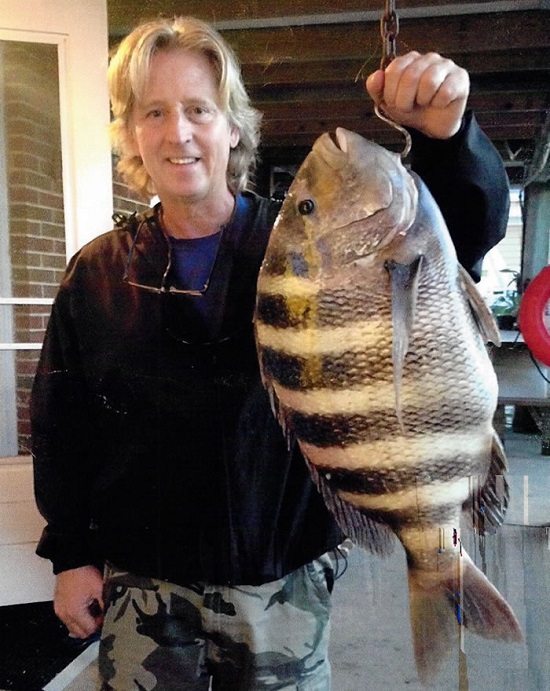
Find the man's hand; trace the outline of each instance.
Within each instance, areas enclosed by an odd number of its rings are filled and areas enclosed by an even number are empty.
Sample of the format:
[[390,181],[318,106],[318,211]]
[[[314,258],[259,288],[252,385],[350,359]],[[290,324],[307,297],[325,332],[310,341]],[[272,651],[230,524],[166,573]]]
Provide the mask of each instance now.
[[366,82],[366,88],[372,98],[390,118],[399,124],[416,129],[432,138],[445,139],[454,135],[460,127],[469,93],[469,76],[466,70],[457,66],[454,62],[435,53],[419,54],[415,50],[394,59],[384,70],[378,70],[369,76]]
[[54,609],[56,614],[66,626],[71,636],[78,638],[86,638],[94,633],[102,625],[104,608],[103,599],[103,579],[99,570],[91,565],[62,572],[57,575],[54,602]]

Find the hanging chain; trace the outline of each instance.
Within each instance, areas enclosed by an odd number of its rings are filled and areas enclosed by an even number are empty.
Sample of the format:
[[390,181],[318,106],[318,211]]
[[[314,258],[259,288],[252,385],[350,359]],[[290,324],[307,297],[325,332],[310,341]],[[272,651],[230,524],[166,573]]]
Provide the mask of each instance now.
[[382,41],[382,56],[380,69],[385,69],[390,62],[396,57],[397,51],[397,38],[399,31],[399,19],[395,9],[395,0],[385,0],[385,10],[381,17],[380,24],[380,30]]

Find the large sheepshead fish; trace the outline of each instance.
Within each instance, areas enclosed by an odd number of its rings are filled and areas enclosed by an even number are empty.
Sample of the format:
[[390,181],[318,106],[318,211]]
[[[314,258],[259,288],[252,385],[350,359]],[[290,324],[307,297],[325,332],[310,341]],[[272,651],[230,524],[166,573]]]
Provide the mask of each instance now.
[[350,131],[338,128],[334,138],[327,133],[319,137],[294,179],[273,230],[259,277],[255,324],[260,367],[276,413],[286,432],[297,440],[324,499],[347,535],[367,548],[384,553],[388,536],[399,538],[407,554],[411,622],[418,674],[423,683],[433,679],[456,641],[460,625],[486,638],[519,642],[523,636],[511,608],[463,549],[459,534],[462,514],[471,515],[480,533],[500,525],[508,500],[505,454],[491,424],[497,400],[497,382],[485,345],[487,341],[499,342],[497,326],[469,275],[459,264],[443,217],[424,183],[401,164],[400,157]]

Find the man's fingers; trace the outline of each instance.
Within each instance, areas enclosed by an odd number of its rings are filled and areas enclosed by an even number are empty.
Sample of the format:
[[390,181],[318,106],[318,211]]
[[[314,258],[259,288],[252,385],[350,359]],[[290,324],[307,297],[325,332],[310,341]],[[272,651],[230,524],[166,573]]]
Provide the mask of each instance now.
[[415,74],[420,75],[420,68],[416,64],[421,57],[415,50],[396,58],[385,68],[385,75],[383,97],[384,102],[390,107],[407,112],[414,106],[418,77],[415,80]]
[[366,81],[366,87],[367,91],[374,102],[379,104],[383,99],[383,93],[385,76],[383,70],[378,70],[369,75]]
[[396,57],[383,72],[379,70],[371,75],[367,81],[367,88],[371,96],[391,118],[400,124],[418,129],[428,136],[439,138],[449,138],[459,129],[469,93],[469,76],[466,70],[458,66],[451,60],[436,53],[420,54],[414,50],[404,55]]
[[103,615],[101,605],[97,600],[93,600],[87,606],[82,609],[79,608],[74,611],[64,608],[55,608],[55,613],[67,628],[70,636],[83,639],[95,633],[101,624]]

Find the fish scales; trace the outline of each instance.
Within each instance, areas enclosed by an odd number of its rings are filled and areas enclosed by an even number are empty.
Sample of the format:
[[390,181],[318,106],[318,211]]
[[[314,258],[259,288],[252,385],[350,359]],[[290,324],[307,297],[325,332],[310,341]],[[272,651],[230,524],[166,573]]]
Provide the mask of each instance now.
[[[288,411],[290,426],[294,432],[302,441],[322,448],[336,445],[346,447],[363,441],[367,442],[385,440],[398,423],[395,410],[388,405],[362,414],[356,413],[312,414],[294,409]],[[466,428],[471,429],[477,421],[482,409],[481,405],[471,408],[463,419],[454,404],[453,396],[434,401],[429,401],[423,406],[421,398],[413,404],[404,404],[403,415],[412,427],[422,427],[426,436],[443,431],[455,431],[461,424]],[[409,439],[415,435],[412,431],[405,431],[402,436]]]
[[[284,282],[279,281],[277,286],[273,286],[278,292],[265,292],[258,297],[257,313],[262,324],[283,328],[303,326],[304,311],[310,312],[314,309],[316,324],[322,327],[329,326],[335,327],[348,325],[352,321],[364,321],[380,314],[375,301],[365,304],[363,291],[357,291],[354,295],[343,288],[336,288],[328,292],[320,291],[312,294],[308,302],[302,295],[297,298],[300,302],[300,307],[296,310],[297,305],[293,303],[293,294],[290,290],[288,293],[280,292],[288,289]],[[298,291],[300,287],[307,289],[303,280],[300,286],[296,285],[293,289]]]
[[459,265],[440,211],[422,182],[404,169],[397,156],[353,133],[338,128],[335,137],[322,134],[297,173],[274,226],[258,281],[255,327],[260,369],[283,429],[296,438],[323,498],[345,531],[363,546],[383,553],[380,543],[390,531],[401,541],[407,554],[411,622],[417,667],[422,682],[432,681],[457,637],[458,592],[461,599],[461,622],[478,635],[515,642],[522,639],[520,627],[508,604],[460,548],[455,537],[464,510],[472,512],[476,530],[492,530],[502,521],[508,499],[505,455],[491,424],[497,400],[497,382],[483,342],[487,336],[498,342],[498,330],[470,278]]

